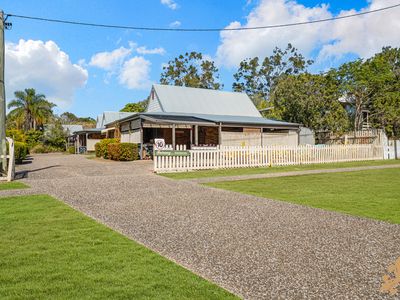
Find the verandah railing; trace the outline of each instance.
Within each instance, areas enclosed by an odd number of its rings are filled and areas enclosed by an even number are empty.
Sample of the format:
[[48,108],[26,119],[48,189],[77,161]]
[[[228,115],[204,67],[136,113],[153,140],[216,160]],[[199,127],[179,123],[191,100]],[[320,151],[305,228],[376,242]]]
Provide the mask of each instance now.
[[[352,161],[375,160],[383,159],[383,147],[379,145],[317,145],[315,146],[266,146],[244,147],[219,146],[212,149],[204,149],[188,150],[185,157],[181,152],[178,157],[173,155],[167,156],[155,153],[154,157],[154,171],[158,173],[165,172],[182,172],[194,170],[211,169],[276,166],[340,162]],[[179,146],[178,149],[183,151],[183,147]]]

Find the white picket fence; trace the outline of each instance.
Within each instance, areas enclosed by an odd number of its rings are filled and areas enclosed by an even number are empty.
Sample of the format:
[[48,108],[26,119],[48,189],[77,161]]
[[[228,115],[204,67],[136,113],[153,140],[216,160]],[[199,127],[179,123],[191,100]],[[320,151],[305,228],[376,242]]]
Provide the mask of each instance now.
[[[318,145],[314,146],[280,146],[246,147],[231,147],[219,146],[214,149],[194,150],[187,150],[191,154],[187,156],[154,156],[154,171],[158,173],[167,172],[182,172],[194,170],[211,169],[276,166],[325,163],[355,161],[378,160],[383,159],[383,147],[375,145]],[[180,145],[178,150],[185,150]]]

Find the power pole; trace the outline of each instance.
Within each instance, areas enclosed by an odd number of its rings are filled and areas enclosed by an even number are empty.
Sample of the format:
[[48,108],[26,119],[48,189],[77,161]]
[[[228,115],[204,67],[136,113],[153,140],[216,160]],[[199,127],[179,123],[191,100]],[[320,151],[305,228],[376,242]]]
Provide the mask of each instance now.
[[1,9],[0,14],[0,159],[0,171],[2,175],[7,174],[7,161],[6,154],[7,156],[6,141],[6,113],[5,90],[4,76],[5,62],[4,29],[5,26],[4,13]]

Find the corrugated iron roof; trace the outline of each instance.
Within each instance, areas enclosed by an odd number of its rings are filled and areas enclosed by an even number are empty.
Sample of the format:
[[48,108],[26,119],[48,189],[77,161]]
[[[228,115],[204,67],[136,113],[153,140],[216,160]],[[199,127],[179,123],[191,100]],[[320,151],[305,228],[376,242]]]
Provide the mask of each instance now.
[[179,119],[180,121],[184,121],[186,117],[189,124],[194,118],[200,121],[211,122],[215,123],[232,124],[251,125],[284,127],[288,127],[299,128],[300,124],[281,121],[271,119],[267,119],[262,117],[234,116],[224,115],[202,114],[173,113],[159,112],[152,112],[150,113],[142,113],[139,115],[149,116],[154,117],[159,119],[168,120],[168,119],[173,120]]
[[67,134],[71,134],[77,131],[79,131],[83,130],[83,126],[79,124],[63,124],[62,127]]
[[198,88],[185,87],[155,84],[153,86],[161,106],[162,112],[175,113],[204,114],[213,115],[239,116],[254,117],[262,117],[261,115],[247,94],[243,93],[231,92]]
[[117,120],[125,118],[135,114],[137,113],[131,112],[118,112],[110,111],[106,111],[101,115],[100,120],[97,121],[96,127],[99,128],[105,128],[105,125],[113,122]]

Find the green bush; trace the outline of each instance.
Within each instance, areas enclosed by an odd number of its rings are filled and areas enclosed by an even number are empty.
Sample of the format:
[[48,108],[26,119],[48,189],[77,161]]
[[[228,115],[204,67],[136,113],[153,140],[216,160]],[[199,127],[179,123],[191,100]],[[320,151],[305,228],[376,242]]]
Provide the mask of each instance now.
[[98,143],[100,144],[99,147],[98,151],[100,155],[99,157],[104,157],[102,158],[108,159],[108,147],[107,149],[108,144],[115,143],[119,143],[119,139],[103,139]]
[[39,144],[30,149],[30,153],[37,153],[35,154],[45,153],[60,152],[64,151],[64,150],[57,147],[50,146],[41,144]]
[[139,159],[138,146],[137,144],[127,143],[111,143],[107,145],[108,155],[108,157],[113,160],[122,161],[131,161]]
[[16,163],[20,163],[25,159],[28,154],[28,147],[26,143],[20,142],[14,142],[14,151],[15,159]]
[[22,130],[14,129],[7,129],[6,131],[6,135],[7,137],[11,137],[15,142],[26,142],[26,137],[23,131]]
[[61,123],[57,122],[56,123],[47,125],[43,135],[43,141],[44,145],[58,150],[59,151],[63,151],[65,150],[66,138],[67,137],[61,124]]
[[139,158],[139,151],[138,146],[137,144],[129,143],[120,143],[120,161],[129,161],[138,160]]
[[75,147],[73,146],[69,146],[67,150],[68,153],[71,154],[75,154]]
[[30,130],[26,132],[25,131],[26,141],[26,142],[29,148],[30,149],[43,142],[43,132],[38,130]]
[[98,157],[102,157],[101,146],[100,142],[99,142],[95,144],[95,156]]
[[112,160],[116,160],[116,161],[120,160],[120,143],[111,143],[107,145],[108,158]]

